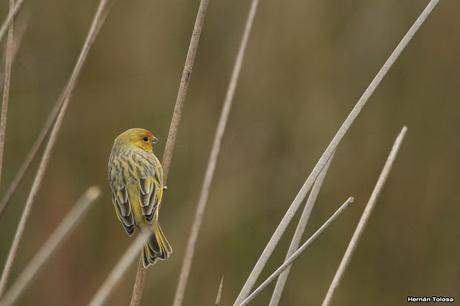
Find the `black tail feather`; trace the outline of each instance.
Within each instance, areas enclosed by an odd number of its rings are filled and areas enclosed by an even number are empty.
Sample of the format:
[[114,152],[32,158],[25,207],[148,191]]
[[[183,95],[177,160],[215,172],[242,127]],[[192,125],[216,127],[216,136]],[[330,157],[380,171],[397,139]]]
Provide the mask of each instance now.
[[159,260],[167,260],[172,253],[172,249],[161,228],[158,221],[154,220],[153,225],[153,232],[144,247],[144,252],[143,257],[144,267],[146,268],[154,264]]

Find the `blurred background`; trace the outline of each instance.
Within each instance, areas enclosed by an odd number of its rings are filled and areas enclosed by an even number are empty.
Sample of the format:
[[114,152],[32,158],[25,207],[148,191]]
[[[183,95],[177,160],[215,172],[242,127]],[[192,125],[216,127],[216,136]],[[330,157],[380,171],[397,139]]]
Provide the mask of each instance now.
[[[422,10],[428,1],[396,0],[297,1],[261,0],[255,21],[217,167],[186,294],[185,305],[213,305],[220,277],[225,274],[223,305],[231,305],[276,226],[330,140],[387,57]],[[440,3],[381,84],[341,144],[327,176],[304,237],[308,237],[350,194],[356,198],[355,204],[294,264],[280,305],[320,305],[400,127],[407,125],[409,130],[393,170],[332,305],[405,305],[407,295],[447,295],[460,299],[460,246],[458,185],[460,180],[460,91],[460,19],[460,2],[446,0]],[[104,194],[21,299],[19,305],[83,305],[88,302],[131,241],[115,217],[107,181],[107,163],[114,137],[129,127],[150,128],[161,140],[157,154],[162,154],[199,0],[117,1],[98,38],[80,78],[42,186],[35,203],[13,270],[12,281],[89,185],[99,185]],[[143,305],[171,305],[214,133],[250,3],[218,0],[210,2],[171,168],[161,215],[161,223],[174,249],[173,257],[149,270]],[[17,22],[29,20],[13,69],[3,177],[0,192],[4,192],[24,159],[69,76],[99,1],[44,0],[26,2]],[[38,163],[34,165],[0,221],[0,261],[2,268]],[[116,306],[129,304],[137,260],[107,304]],[[291,225],[261,278],[265,277],[282,262],[296,224]],[[273,286],[269,287],[252,304],[267,305]],[[8,10],[7,1],[1,1],[1,21]]]

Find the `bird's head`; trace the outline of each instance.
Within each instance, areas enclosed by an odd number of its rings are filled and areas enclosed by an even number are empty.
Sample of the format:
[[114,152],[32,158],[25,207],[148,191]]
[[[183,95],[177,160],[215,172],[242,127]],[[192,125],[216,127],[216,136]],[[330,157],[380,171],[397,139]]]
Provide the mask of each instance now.
[[147,152],[153,153],[154,146],[160,141],[153,135],[153,133],[145,129],[139,128],[133,128],[125,131],[118,136],[115,140],[115,144],[128,148],[139,148]]

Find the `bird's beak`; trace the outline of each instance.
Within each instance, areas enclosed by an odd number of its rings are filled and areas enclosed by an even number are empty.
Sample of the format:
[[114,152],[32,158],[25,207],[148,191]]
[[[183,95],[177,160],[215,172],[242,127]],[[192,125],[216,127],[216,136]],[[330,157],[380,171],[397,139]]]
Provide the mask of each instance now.
[[158,138],[154,137],[152,141],[152,144],[155,145],[159,142]]

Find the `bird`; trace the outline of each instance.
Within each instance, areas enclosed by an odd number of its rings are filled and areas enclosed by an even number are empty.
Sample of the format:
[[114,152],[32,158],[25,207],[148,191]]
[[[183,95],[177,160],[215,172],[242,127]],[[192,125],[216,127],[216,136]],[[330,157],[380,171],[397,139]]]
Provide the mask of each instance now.
[[172,249],[159,224],[159,214],[163,193],[165,189],[162,165],[154,153],[154,147],[160,141],[150,131],[142,128],[132,128],[123,132],[115,138],[108,164],[108,178],[112,196],[112,200],[116,215],[130,237],[134,232],[135,228],[151,232],[143,248],[143,265],[146,269],[160,260],[167,260],[172,253]]

